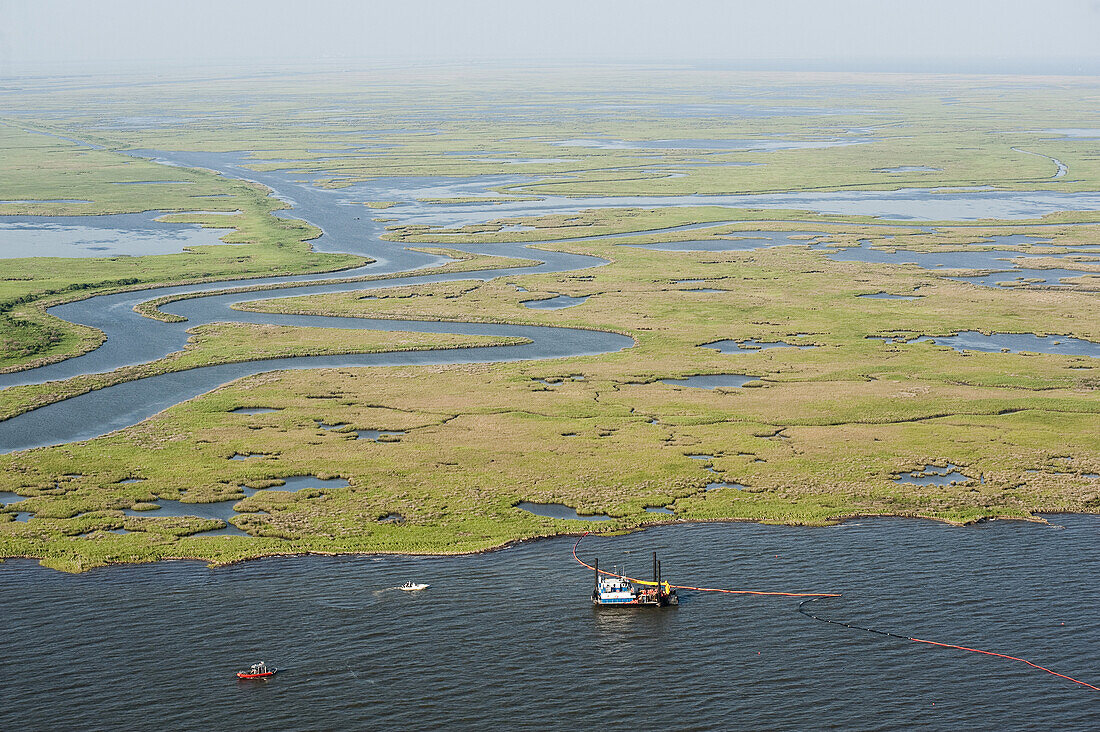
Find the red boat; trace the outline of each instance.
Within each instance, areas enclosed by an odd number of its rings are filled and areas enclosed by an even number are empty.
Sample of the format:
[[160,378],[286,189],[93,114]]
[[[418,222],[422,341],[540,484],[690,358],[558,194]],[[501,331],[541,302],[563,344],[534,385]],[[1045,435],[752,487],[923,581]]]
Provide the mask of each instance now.
[[239,679],[253,679],[269,677],[275,675],[278,669],[272,667],[268,667],[264,661],[252,665],[248,670],[242,671],[238,671],[236,674]]

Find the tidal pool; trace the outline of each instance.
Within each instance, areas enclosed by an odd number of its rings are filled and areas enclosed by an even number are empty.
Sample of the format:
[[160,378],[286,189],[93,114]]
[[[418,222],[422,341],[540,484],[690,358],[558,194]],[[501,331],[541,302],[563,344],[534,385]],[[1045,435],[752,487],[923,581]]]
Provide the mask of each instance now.
[[530,300],[520,303],[525,307],[533,309],[553,310],[571,307],[584,303],[588,298],[587,296],[579,297],[575,297],[563,295],[558,295],[552,298],[537,300]]
[[[205,503],[186,503],[176,500],[157,498],[156,503],[159,508],[148,510],[123,509],[124,515],[142,517],[179,517],[188,516],[220,520],[226,523],[226,527],[193,533],[191,536],[206,536],[227,535],[250,536],[247,533],[233,525],[229,519],[241,514],[233,509],[241,499],[235,498],[224,501]],[[312,475],[284,477],[284,484],[265,489],[241,487],[246,497],[252,496],[262,491],[279,491],[296,492],[307,489],[319,489],[347,487],[350,483],[344,478],[321,479]]]
[[557,503],[538,503],[526,501],[522,501],[517,504],[518,508],[541,517],[590,521],[603,521],[611,519],[608,515],[599,514],[581,515],[575,510],[563,504]]
[[[902,265],[910,264],[929,270],[994,270],[988,274],[965,276],[949,275],[944,278],[997,288],[1003,282],[1016,282],[1020,284],[1038,284],[1059,285],[1061,278],[1098,274],[1087,270],[1053,269],[1026,269],[1019,264],[1038,258],[1065,259],[1081,255],[1070,253],[1061,253],[1046,255],[1039,255],[1007,249],[991,249],[920,251],[874,248],[870,241],[862,241],[859,246],[835,249],[829,244],[816,244],[811,247],[833,261],[854,261]],[[1027,283],[1028,279],[1035,279],[1035,283]]]
[[948,276],[944,279],[968,282],[974,284],[988,287],[1003,288],[1038,286],[1061,287],[1067,288],[1073,286],[1062,280],[1084,277],[1100,277],[1100,272],[1092,272],[1085,270],[1073,270],[1062,268],[1040,269],[1031,269],[1018,267],[1010,270],[997,271],[989,274],[970,276]]
[[737,353],[749,353],[763,350],[781,348],[792,348],[798,350],[806,350],[816,348],[815,344],[794,344],[783,341],[767,342],[754,339],[749,339],[738,341],[726,339],[703,344],[698,347],[703,348],[714,349],[724,354]]
[[960,472],[961,468],[949,462],[945,467],[941,467],[928,464],[922,469],[898,476],[892,479],[896,483],[922,486],[933,485],[944,486],[967,482],[975,479]]
[[20,502],[21,501],[26,500],[27,497],[19,495],[13,492],[5,491],[0,491],[0,506],[5,506]]
[[871,299],[898,300],[906,301],[918,299],[919,296],[913,295],[907,295],[891,294],[880,292],[880,293],[856,295],[860,298]]
[[405,431],[389,430],[379,430],[367,429],[367,430],[358,430],[356,439],[372,441],[379,441],[379,438],[385,436],[391,436],[395,437],[407,434]]
[[168,223],[154,220],[161,212],[93,216],[0,216],[0,259],[31,257],[53,257],[76,258],[119,256],[135,256],[178,253],[189,247],[212,245],[234,246],[220,240],[230,229],[203,227],[197,224]]
[[745,485],[734,482],[713,482],[705,485],[705,490],[708,491],[728,488],[740,490],[747,488]]
[[715,251],[746,251],[776,246],[795,245],[806,246],[812,242],[808,239],[827,236],[824,232],[796,231],[743,231],[726,234],[729,238],[655,243],[647,244],[624,244],[620,245],[659,251]]
[[908,341],[903,337],[870,337],[877,340],[899,343],[920,343],[927,342],[950,347],[957,351],[1006,352],[1018,353],[1025,352],[1062,355],[1085,356],[1100,359],[1100,343],[1067,336],[1051,335],[1042,336],[1025,333],[995,333],[987,335],[976,331],[963,331],[951,336],[922,336]]
[[250,452],[248,453],[235,453],[228,458],[229,460],[240,461],[247,460],[252,458],[265,457],[269,455],[266,453],[254,453]]
[[751,381],[757,380],[759,377],[737,374],[711,374],[707,375],[696,375],[678,379],[660,379],[661,383],[674,386],[680,386],[713,390],[721,388],[738,388]]

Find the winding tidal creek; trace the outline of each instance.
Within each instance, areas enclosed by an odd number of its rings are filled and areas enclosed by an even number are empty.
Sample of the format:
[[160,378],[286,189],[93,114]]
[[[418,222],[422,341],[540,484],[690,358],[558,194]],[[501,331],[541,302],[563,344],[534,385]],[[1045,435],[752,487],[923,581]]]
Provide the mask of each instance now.
[[[106,719],[156,729],[269,728],[479,729],[504,722],[508,728],[573,729],[620,725],[626,718],[685,729],[927,728],[953,729],[1095,728],[1100,720],[1097,693],[1001,659],[927,647],[808,619],[791,599],[683,592],[677,609],[600,611],[589,602],[593,576],[570,559],[571,537],[526,542],[497,552],[459,557],[280,557],[211,570],[193,561],[114,567],[68,576],[23,560],[0,563],[0,671],[4,678],[0,729],[93,728]],[[465,205],[417,204],[425,190],[461,196],[498,180],[384,179],[334,191],[297,183],[293,172],[259,173],[241,168],[238,154],[157,153],[179,165],[204,167],[265,183],[294,206],[282,215],[307,220],[324,230],[316,249],[355,253],[376,260],[357,270],[108,294],[50,309],[55,316],[103,330],[105,345],[85,355],[29,371],[0,376],[0,388],[64,378],[147,362],[183,348],[189,327],[217,321],[525,337],[526,345],[394,353],[295,358],[213,366],[127,382],[53,404],[0,423],[0,452],[85,439],[119,429],[241,376],[275,369],[512,361],[605,353],[633,347],[626,336],[573,328],[272,315],[233,310],[232,305],[249,300],[587,268],[606,263],[594,257],[529,249],[527,244],[448,244],[465,251],[538,259],[537,266],[428,275],[416,272],[447,260],[379,239],[385,229],[352,200],[403,201],[393,212],[400,222],[453,226],[507,216],[556,213],[600,206],[720,205],[795,208],[921,219],[1010,218],[1100,207],[1100,194],[879,192],[769,196],[568,199]],[[1048,516],[1050,524],[999,521],[961,528],[919,520],[869,519],[823,528],[728,524],[677,524],[616,537],[590,537],[583,547],[585,557],[643,573],[653,549],[661,554],[665,574],[685,583],[734,588],[841,593],[814,607],[818,615],[878,629],[1017,655],[1093,683],[1100,677],[1100,584],[1094,580],[1100,563],[1100,516]],[[134,305],[159,296],[202,294],[239,286],[300,282],[308,286],[180,299],[162,308],[187,322],[161,323],[135,314]],[[270,682],[238,683],[232,670],[262,658],[283,669]],[[397,273],[399,279],[346,283],[331,279]],[[405,580],[432,584],[421,594],[395,590]],[[1035,348],[1030,342],[992,343],[991,348]],[[49,705],[41,704],[43,679],[49,679]],[[730,373],[728,388],[750,378]]]

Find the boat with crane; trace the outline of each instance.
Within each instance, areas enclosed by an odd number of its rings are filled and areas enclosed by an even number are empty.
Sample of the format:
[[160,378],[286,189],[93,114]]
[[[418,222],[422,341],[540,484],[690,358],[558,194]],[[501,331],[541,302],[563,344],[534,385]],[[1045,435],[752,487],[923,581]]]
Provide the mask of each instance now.
[[678,605],[678,597],[675,589],[666,581],[662,581],[660,562],[655,551],[653,557],[653,580],[649,581],[630,578],[618,573],[600,572],[598,558],[594,563],[595,585],[592,595],[593,604],[599,606],[630,607],[662,607]]

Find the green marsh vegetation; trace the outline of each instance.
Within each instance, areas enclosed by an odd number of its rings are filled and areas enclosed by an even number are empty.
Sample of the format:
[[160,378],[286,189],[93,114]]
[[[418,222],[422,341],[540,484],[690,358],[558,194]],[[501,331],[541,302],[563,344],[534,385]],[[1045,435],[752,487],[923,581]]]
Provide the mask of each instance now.
[[[925,517],[955,522],[1032,517],[1037,511],[1100,511],[1097,360],[1081,356],[961,352],[932,344],[876,341],[873,336],[947,335],[958,331],[1048,333],[1099,341],[1094,274],[1072,288],[990,289],[942,278],[957,271],[833,261],[801,244],[744,252],[663,252],[628,244],[735,237],[750,230],[821,231],[843,247],[866,241],[916,252],[979,248],[990,235],[1038,234],[1052,243],[1009,247],[1023,255],[1066,253],[1068,244],[1084,258],[1100,247],[1094,212],[1055,214],[1041,220],[935,225],[931,234],[902,224],[793,211],[732,210],[718,207],[584,211],[575,215],[502,220],[458,231],[399,225],[388,237],[403,244],[436,247],[467,241],[537,241],[639,231],[636,237],[541,246],[603,257],[612,263],[592,270],[263,301],[262,291],[242,309],[368,317],[562,324],[630,334],[632,350],[545,362],[276,372],[246,378],[177,406],[133,428],[85,442],[0,456],[0,488],[28,497],[17,509],[36,513],[29,523],[0,511],[0,555],[31,557],[73,571],[108,563],[178,557],[226,562],[275,552],[436,552],[438,554],[494,548],[515,539],[590,529],[629,529],[662,520],[745,520],[819,525],[867,513]],[[78,164],[98,171],[118,148],[253,150],[253,165],[301,170],[303,178],[329,187],[390,175],[531,174],[536,180],[500,186],[502,199],[534,193],[621,195],[991,185],[1018,190],[1097,191],[1100,184],[1095,141],[1041,133],[1048,128],[1089,127],[1098,89],[1091,80],[1064,79],[1041,84],[988,79],[826,75],[816,79],[710,72],[570,75],[567,93],[548,101],[557,115],[518,112],[490,115],[521,88],[528,94],[547,80],[521,72],[507,78],[473,78],[466,87],[411,73],[399,86],[334,75],[251,81],[249,91],[267,100],[242,127],[214,118],[238,91],[212,87],[201,109],[188,90],[157,89],[164,113],[190,120],[143,128],[112,126],[109,117],[148,108],[150,90],[128,88],[110,113],[94,104],[93,89],[54,96],[19,93],[41,123],[109,149]],[[295,271],[346,266],[338,256],[310,254],[308,230],[269,216],[276,203],[256,187],[182,170],[193,190],[233,193],[217,206],[241,211],[239,236],[252,231],[250,262],[233,261],[241,247],[203,254],[224,268],[203,276],[260,270],[258,262]],[[246,325],[213,325],[198,329],[191,349],[121,376],[254,354],[437,345],[448,337],[313,330],[257,331]],[[85,198],[94,204],[40,205],[39,213],[74,213],[81,205],[102,211],[199,208],[171,186],[64,186],[73,177],[44,174],[33,197],[30,187],[0,199]],[[811,140],[848,135],[873,141],[853,146],[761,152],[560,147],[550,143],[599,136],[622,140],[769,138]],[[65,261],[56,283],[36,283],[35,288],[149,275],[169,281],[191,275],[189,254],[147,258],[150,262]],[[196,502],[238,500],[236,522],[250,537],[194,535],[213,525],[208,519],[124,515],[122,509],[170,498]],[[613,517],[607,523],[540,518],[516,508],[518,501],[554,502]],[[927,465],[956,465],[970,480],[950,486],[899,484],[895,479]],[[695,374],[737,373],[756,377],[743,387],[714,391],[661,382]],[[817,347],[724,354],[700,346],[720,339],[784,341]],[[278,492],[276,481],[293,475],[343,476],[350,487],[296,493]],[[41,299],[20,306],[28,321],[60,329],[64,337],[41,352],[52,356],[78,350],[70,325],[30,320]],[[532,310],[522,303],[562,294],[589,298],[581,305],[557,311]],[[801,116],[755,116],[742,108],[817,106],[828,113]],[[337,96],[346,112],[336,122],[313,110],[317,97]],[[7,390],[7,415],[45,397],[32,391]],[[616,88],[616,101],[637,111],[600,110],[600,89]],[[59,161],[92,152],[44,139]],[[667,116],[667,106],[714,105],[702,116]],[[32,337],[11,323],[0,326],[14,348]],[[917,295],[915,301],[866,300],[874,292]],[[1012,147],[1056,157],[1070,168],[1054,179],[1055,164]],[[361,429],[404,433],[377,440],[355,439]],[[689,232],[645,232],[690,223],[716,224]],[[401,202],[364,200],[399,218]],[[881,169],[910,165],[939,169],[929,172],[883,173]],[[646,506],[672,506],[675,516],[646,513]],[[10,286],[12,297],[36,291],[26,282]],[[245,498],[239,486],[276,488]],[[269,407],[277,412],[233,413],[239,407]]]
[[[4,260],[0,286],[0,368],[20,369],[88,350],[100,344],[100,333],[55,318],[43,312],[49,306],[106,292],[167,284],[338,270],[364,264],[364,259],[350,255],[313,253],[308,241],[320,233],[304,222],[277,218],[271,213],[286,206],[255,184],[228,180],[208,172],[171,168],[106,150],[86,150],[73,143],[0,124],[0,144],[6,151],[0,162],[0,200],[17,203],[0,203],[0,214],[91,215],[148,211],[240,211],[232,215],[192,213],[166,214],[166,221],[232,228],[222,239],[236,244],[232,247],[200,246],[179,254],[75,259],[30,257]],[[115,185],[122,182],[163,180],[167,175],[181,184]],[[85,200],[89,203],[26,203],[36,199]]]

